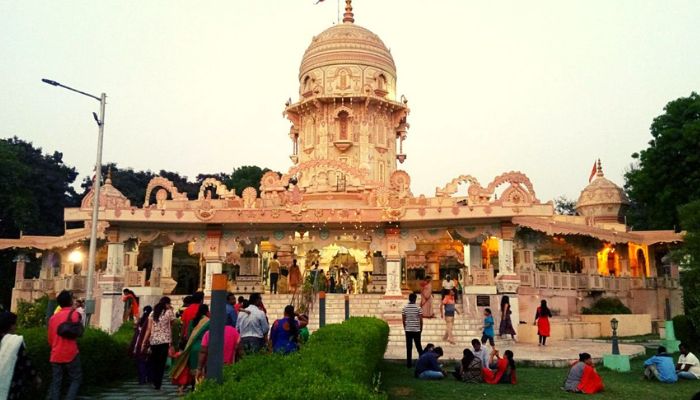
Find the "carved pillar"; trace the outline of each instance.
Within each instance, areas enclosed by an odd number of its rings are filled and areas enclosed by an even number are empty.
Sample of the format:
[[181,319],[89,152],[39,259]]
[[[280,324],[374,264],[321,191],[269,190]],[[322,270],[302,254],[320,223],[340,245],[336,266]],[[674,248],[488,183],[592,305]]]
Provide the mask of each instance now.
[[399,249],[400,231],[396,228],[386,229],[386,241],[387,245],[386,262],[386,269],[387,279],[385,293],[386,297],[402,296],[401,287],[401,261]]
[[26,255],[20,252],[13,260],[15,263],[16,272],[15,270],[15,284],[24,279],[24,276],[26,267],[26,263],[28,259]]
[[206,297],[208,298],[211,296],[212,284],[212,274],[221,273],[222,269],[222,262],[223,258],[220,252],[220,245],[222,233],[219,229],[209,229],[207,233],[204,246],[206,247],[203,249],[206,263],[205,268],[204,291]]
[[501,239],[499,241],[499,271],[498,275],[514,275],[513,254],[513,240]]
[[41,264],[41,268],[39,278],[42,279],[53,279],[53,261],[56,254],[50,251],[47,251],[42,254]]
[[[99,298],[99,327],[109,333],[115,332],[122,325],[123,311],[124,304],[121,300],[122,292],[124,285],[124,244],[120,242],[108,242],[106,270],[98,284],[101,289],[101,294]],[[108,240],[115,240],[108,233]]]
[[501,223],[501,238],[499,241],[499,272],[496,279],[497,288],[499,293],[516,293],[520,283],[519,278],[514,272],[513,263],[513,241],[515,233],[515,226],[510,223]]
[[159,278],[157,283],[152,280],[151,285],[162,288],[164,294],[171,294],[177,283],[172,277],[172,259],[174,246],[173,244],[165,246],[153,248],[153,256],[152,265],[153,270]]
[[222,261],[219,259],[206,259],[205,281],[204,292],[206,297],[208,298],[211,296],[212,286],[212,274],[220,274],[222,270]]

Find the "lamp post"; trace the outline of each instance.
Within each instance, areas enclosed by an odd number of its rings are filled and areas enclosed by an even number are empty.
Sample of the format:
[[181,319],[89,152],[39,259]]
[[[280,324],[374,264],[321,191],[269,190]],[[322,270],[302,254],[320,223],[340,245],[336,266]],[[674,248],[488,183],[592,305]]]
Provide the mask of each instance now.
[[61,84],[55,81],[47,79],[42,79],[43,82],[53,86],[60,87],[83,95],[94,99],[100,102],[100,112],[99,116],[93,112],[93,116],[98,126],[98,135],[97,152],[95,168],[95,179],[93,185],[93,203],[88,263],[87,285],[85,302],[86,322],[89,323],[90,317],[94,312],[95,308],[95,302],[93,298],[93,278],[95,266],[97,239],[97,226],[99,206],[99,200],[101,185],[101,168],[103,141],[106,94],[102,92],[99,97]]
[[617,334],[617,330],[619,322],[616,318],[612,318],[610,322],[611,323],[612,333],[612,354],[614,355],[618,355],[620,354]]

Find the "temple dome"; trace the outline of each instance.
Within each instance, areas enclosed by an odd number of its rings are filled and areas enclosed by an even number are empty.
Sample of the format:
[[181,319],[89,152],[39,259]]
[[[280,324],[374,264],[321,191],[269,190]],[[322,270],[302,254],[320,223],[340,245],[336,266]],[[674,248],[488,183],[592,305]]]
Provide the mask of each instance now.
[[350,2],[346,1],[346,11],[343,19],[343,23],[332,26],[313,38],[311,43],[305,52],[300,66],[299,77],[300,79],[311,70],[322,67],[341,64],[352,64],[376,67],[389,73],[394,76],[396,75],[396,67],[392,56],[389,50],[378,36],[369,30],[354,23],[354,18]]
[[581,215],[602,222],[621,222],[625,211],[630,202],[623,189],[604,177],[600,161],[598,162],[596,175],[592,182],[582,190],[576,205],[576,211]]

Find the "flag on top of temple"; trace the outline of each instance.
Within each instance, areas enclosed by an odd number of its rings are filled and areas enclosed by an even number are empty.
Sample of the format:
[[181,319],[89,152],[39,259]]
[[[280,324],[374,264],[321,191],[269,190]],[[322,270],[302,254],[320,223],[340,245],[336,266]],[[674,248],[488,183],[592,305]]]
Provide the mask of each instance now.
[[589,183],[591,182],[593,178],[596,175],[597,171],[597,167],[595,159],[594,162],[589,178]]

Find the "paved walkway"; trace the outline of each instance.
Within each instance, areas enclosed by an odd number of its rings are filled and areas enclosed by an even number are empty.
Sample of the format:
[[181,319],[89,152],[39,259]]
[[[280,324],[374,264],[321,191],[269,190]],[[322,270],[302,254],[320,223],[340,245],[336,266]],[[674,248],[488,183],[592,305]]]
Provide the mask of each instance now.
[[125,382],[113,387],[102,389],[100,392],[92,393],[88,395],[77,397],[81,400],[128,400],[135,399],[166,400],[183,398],[177,394],[177,387],[169,383],[164,381],[163,385],[160,391],[156,391],[152,385],[140,385],[136,382]]

